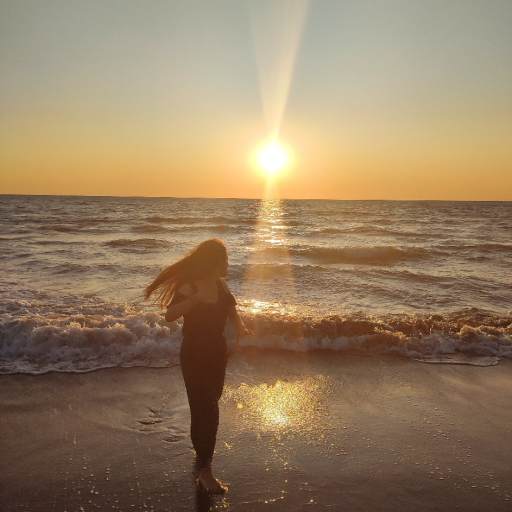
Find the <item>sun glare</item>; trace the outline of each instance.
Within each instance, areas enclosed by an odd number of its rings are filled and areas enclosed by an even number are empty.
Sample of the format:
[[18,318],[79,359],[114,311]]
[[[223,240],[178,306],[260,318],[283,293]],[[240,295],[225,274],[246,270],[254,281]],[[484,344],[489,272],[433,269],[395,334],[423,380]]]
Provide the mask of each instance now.
[[319,423],[320,416],[327,412],[323,403],[326,397],[335,388],[335,383],[328,377],[320,375],[314,378],[310,377],[292,382],[279,380],[272,385],[264,383],[252,385],[243,383],[237,388],[225,387],[223,397],[224,402],[236,404],[237,409],[245,419],[243,423],[254,428],[259,432],[282,432],[286,431],[308,435],[314,431]]
[[257,159],[259,166],[266,172],[269,177],[273,177],[274,175],[285,167],[288,161],[288,157],[285,151],[280,146],[275,143],[270,143],[258,152]]

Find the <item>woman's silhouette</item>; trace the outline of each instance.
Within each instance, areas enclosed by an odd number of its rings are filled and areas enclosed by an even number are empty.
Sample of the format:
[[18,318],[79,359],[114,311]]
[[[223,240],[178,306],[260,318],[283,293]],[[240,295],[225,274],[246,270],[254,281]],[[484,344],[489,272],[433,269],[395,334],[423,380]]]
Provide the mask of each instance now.
[[218,401],[223,390],[227,358],[227,349],[224,331],[226,321],[228,317],[236,330],[237,343],[241,337],[253,333],[246,328],[235,307],[236,302],[223,278],[227,275],[228,261],[226,246],[218,239],[211,239],[201,243],[181,259],[161,272],[145,291],[146,300],[154,295],[161,308],[168,307],[165,315],[166,321],[173,321],[183,316],[183,341],[180,353],[180,361],[191,413],[191,439],[196,452],[200,471],[197,481],[200,486],[211,492],[222,493],[226,490],[213,475],[211,465],[219,419]]

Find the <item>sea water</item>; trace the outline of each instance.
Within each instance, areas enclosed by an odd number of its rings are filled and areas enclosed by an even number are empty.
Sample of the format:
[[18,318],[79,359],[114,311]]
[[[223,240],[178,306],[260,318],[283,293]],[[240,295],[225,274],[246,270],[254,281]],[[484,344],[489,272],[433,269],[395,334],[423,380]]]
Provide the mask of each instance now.
[[[219,237],[227,246],[230,266],[226,280],[237,300],[239,311],[256,336],[242,339],[241,345],[253,345],[271,350],[309,351],[314,350],[393,352],[409,356],[450,353],[512,357],[512,202],[357,201],[149,198],[0,195],[0,288],[0,373],[43,373],[49,371],[84,371],[113,366],[165,366],[177,363],[181,340],[181,322],[167,323],[155,305],[142,299],[143,289],[165,268],[205,239]],[[235,345],[232,329],[225,331],[231,348]]]

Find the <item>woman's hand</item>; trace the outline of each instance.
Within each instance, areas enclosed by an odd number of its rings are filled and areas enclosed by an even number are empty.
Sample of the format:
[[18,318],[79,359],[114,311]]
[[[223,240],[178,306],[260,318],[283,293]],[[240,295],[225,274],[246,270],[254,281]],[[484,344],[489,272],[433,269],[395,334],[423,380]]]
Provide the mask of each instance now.
[[247,335],[251,335],[254,336],[254,333],[249,329],[243,325],[238,330],[237,328],[236,335],[237,345],[238,345],[241,338],[247,336]]

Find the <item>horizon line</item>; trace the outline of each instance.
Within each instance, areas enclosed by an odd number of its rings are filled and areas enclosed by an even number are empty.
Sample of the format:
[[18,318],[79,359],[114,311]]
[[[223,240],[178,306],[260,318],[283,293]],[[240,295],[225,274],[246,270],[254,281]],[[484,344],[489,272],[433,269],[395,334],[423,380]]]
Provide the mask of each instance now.
[[[96,195],[74,194],[44,194],[10,193],[0,193],[0,196],[20,196],[43,197],[78,197],[101,198],[119,198],[164,199],[216,199],[223,200],[228,199],[237,200],[270,200],[260,197],[238,197],[206,196],[161,196],[117,195]],[[272,198],[271,200],[300,201],[355,201],[396,202],[490,202],[496,202],[505,203],[512,202],[512,199],[508,200],[476,199],[387,199],[383,198],[377,199],[354,199],[332,198]]]

